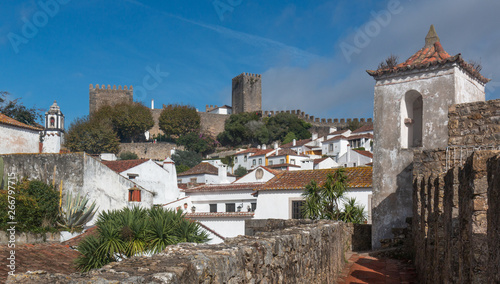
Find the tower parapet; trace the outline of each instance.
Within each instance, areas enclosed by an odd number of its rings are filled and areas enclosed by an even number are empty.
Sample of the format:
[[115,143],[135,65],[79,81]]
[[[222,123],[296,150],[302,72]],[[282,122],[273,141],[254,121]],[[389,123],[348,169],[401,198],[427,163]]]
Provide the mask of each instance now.
[[89,115],[96,111],[101,107],[105,105],[114,105],[125,102],[133,103],[133,86],[127,87],[126,85],[122,88],[121,84],[117,88],[114,84],[112,88],[110,84],[106,86],[103,83],[102,85],[96,84],[94,88],[93,84],[90,84],[89,89]]

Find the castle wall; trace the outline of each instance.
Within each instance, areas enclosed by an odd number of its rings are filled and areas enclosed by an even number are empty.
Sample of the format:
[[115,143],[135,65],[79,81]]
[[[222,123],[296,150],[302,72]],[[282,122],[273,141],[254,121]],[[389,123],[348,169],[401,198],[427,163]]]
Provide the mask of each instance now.
[[199,112],[200,117],[201,121],[201,128],[202,132],[213,135],[215,137],[220,133],[224,131],[224,128],[225,122],[230,116],[231,115],[223,114],[218,114],[203,112]]
[[269,232],[259,232],[254,236],[242,236],[228,239],[222,244],[215,245],[183,244],[168,246],[162,254],[146,257],[135,257],[107,265],[104,268],[86,273],[76,273],[71,275],[53,274],[19,274],[9,278],[10,283],[44,283],[49,282],[68,283],[92,281],[97,282],[113,281],[118,282],[139,282],[150,283],[159,281],[163,283],[202,283],[206,282],[215,283],[334,283],[341,272],[345,263],[345,252],[350,250],[353,227],[342,222],[325,221],[311,222],[291,221],[286,223],[293,227],[274,228]]
[[413,221],[412,226],[416,268],[422,283],[495,283],[500,281],[498,274],[500,267],[500,248],[498,244],[500,240],[500,182],[498,173],[500,172],[500,142],[497,138],[500,134],[500,128],[497,120],[500,116],[500,99],[490,101],[454,105],[449,108],[449,144],[446,148],[420,151],[415,151],[413,174]]
[[168,157],[171,157],[171,150],[176,149],[182,150],[185,148],[182,146],[177,147],[175,143],[163,142],[152,143],[148,142],[142,143],[120,143],[120,150],[118,156],[124,152],[131,152],[137,154],[138,158],[142,159],[163,160]]
[[92,84],[90,84],[89,91],[89,115],[96,111],[102,106],[107,105],[114,105],[125,102],[132,103],[133,101],[133,88],[131,85],[129,89],[126,85],[122,90],[121,86],[116,87],[115,84],[112,88],[109,84],[107,87],[103,84],[100,87],[98,83],[94,88]]

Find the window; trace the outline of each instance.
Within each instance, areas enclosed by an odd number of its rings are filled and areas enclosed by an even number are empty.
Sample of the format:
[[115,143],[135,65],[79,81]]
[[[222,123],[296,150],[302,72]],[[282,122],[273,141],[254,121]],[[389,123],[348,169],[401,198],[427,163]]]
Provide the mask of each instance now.
[[251,203],[251,210],[253,213],[256,209],[256,207],[257,203]]
[[177,183],[182,183],[182,179],[177,179]]
[[227,203],[225,204],[226,208],[226,212],[235,212],[235,203]]
[[262,165],[262,158],[259,158],[259,165]]
[[356,163],[353,163],[353,167],[356,167]]
[[132,187],[134,188],[129,189],[129,199],[128,197],[129,202],[141,202],[141,190],[136,187]]
[[296,164],[295,159],[291,159],[290,162],[291,164],[295,165]]
[[285,159],[280,159],[280,164],[284,164],[285,163]]
[[197,183],[197,178],[195,177],[191,178],[190,179],[190,183]]
[[255,166],[256,164],[256,159],[253,159],[252,161],[252,165]]
[[269,165],[273,165],[273,161],[271,159],[269,162]]
[[137,176],[138,178],[138,174],[128,173],[127,175],[130,180],[131,178],[131,180],[136,178]]
[[234,163],[237,164],[238,163],[238,159],[236,156],[234,159]]
[[217,212],[217,204],[209,204],[210,208],[210,212],[213,213]]
[[303,219],[302,210],[302,206],[303,206],[305,202],[301,200],[299,201],[292,201],[292,219]]
[[329,144],[330,151],[333,151],[333,144]]
[[422,95],[418,92],[413,90],[406,93],[402,102],[401,107],[401,138],[402,148],[417,147],[422,147],[423,116],[423,102]]
[[50,126],[53,127],[54,127],[55,123],[55,121],[54,117],[51,117],[50,120]]
[[247,162],[247,156],[244,156],[244,162]]

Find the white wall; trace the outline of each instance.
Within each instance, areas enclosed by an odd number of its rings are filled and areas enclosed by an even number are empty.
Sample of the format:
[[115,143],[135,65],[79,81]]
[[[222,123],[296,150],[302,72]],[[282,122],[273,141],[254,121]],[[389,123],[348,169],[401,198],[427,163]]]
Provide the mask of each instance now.
[[128,174],[135,174],[139,175],[132,181],[145,188],[156,193],[156,195],[153,200],[153,204],[164,204],[176,200],[179,196],[180,190],[177,185],[177,181],[175,175],[171,175],[167,170],[161,167],[151,160],[122,172],[119,174],[128,179]]
[[45,153],[59,153],[61,148],[61,146],[63,139],[63,133],[58,131],[47,131],[47,132],[43,139],[43,147],[42,152]]
[[291,219],[291,215],[290,208],[291,200],[297,200],[302,199],[301,195],[303,191],[297,190],[271,190],[267,191],[259,191],[257,202],[257,206],[254,218],[257,219],[266,219],[270,218],[285,219]]
[[[239,184],[237,183],[259,183],[266,182],[275,176],[275,175],[266,170],[261,167],[258,167],[245,175],[233,183]],[[262,178],[258,179],[257,180],[256,173],[257,169],[262,169],[263,173],[263,174]]]
[[[339,158],[337,163],[341,166],[346,167],[353,167],[365,165],[372,162],[372,158],[362,155],[351,149],[349,151],[349,160],[348,158],[348,154],[346,153]],[[347,166],[344,165],[347,164]]]
[[[233,237],[240,235],[245,235],[245,219],[251,219],[251,217],[245,217],[247,218],[239,217],[222,217],[208,218],[204,217],[202,218],[198,218],[190,217],[191,219],[196,220],[205,225],[219,234],[226,238]],[[208,244],[216,243],[220,243],[223,241],[218,238],[213,238]]]
[[252,205],[251,203],[257,202],[257,198],[252,195],[251,194],[255,191],[251,190],[241,190],[237,191],[230,191],[208,192],[195,192],[187,193],[191,198],[192,205],[196,206],[196,212],[210,212],[210,208],[209,204],[217,204],[217,212],[225,212],[225,203],[235,203],[235,207],[238,207],[238,205],[243,204],[242,208],[242,212],[247,212],[247,207]]
[[0,154],[23,153],[39,153],[39,131],[16,127],[10,126],[11,125],[0,124]]
[[[178,179],[180,179],[182,184],[183,183],[187,183],[191,182],[191,178],[196,178],[196,182],[198,183],[215,184],[220,184],[220,178],[218,175],[206,174],[196,174],[198,175],[193,175],[179,176]],[[236,180],[236,177],[232,176],[227,176],[226,178],[229,183],[230,183]]]

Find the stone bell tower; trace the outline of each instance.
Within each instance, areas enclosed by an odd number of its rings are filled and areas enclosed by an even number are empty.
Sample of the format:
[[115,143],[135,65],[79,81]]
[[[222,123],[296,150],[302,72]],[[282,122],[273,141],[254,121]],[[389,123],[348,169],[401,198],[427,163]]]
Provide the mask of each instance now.
[[62,145],[64,141],[64,116],[59,107],[56,101],[54,101],[49,110],[45,114],[45,125],[43,135],[43,153],[59,153]]
[[448,107],[454,104],[485,100],[485,85],[489,80],[484,77],[462,58],[461,53],[451,57],[443,48],[433,26],[431,26],[425,40],[425,46],[404,62],[395,66],[366,71],[375,79],[374,104],[374,156],[373,160],[372,239],[373,248],[380,248],[380,240],[392,237],[391,228],[405,227],[405,219],[412,216],[412,171],[413,149],[423,150],[447,147],[448,138]]

